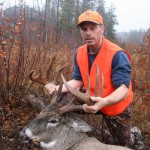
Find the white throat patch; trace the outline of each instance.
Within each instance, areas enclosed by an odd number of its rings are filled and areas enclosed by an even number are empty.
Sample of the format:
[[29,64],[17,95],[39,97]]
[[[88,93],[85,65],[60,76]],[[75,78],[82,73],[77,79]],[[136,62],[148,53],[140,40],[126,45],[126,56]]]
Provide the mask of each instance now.
[[50,142],[49,143],[41,142],[40,141],[41,147],[46,148],[50,148],[54,147],[57,142],[56,140]]
[[33,134],[31,130],[32,129],[27,128],[26,130],[25,128],[25,134],[30,138],[34,137],[33,136]]

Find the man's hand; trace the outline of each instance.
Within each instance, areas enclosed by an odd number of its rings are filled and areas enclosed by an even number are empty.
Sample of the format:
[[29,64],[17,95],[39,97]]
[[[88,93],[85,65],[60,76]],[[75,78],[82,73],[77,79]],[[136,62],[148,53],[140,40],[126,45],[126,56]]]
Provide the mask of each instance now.
[[[44,90],[45,94],[47,94],[50,95],[48,94],[52,95],[54,91],[59,89],[59,85],[55,85],[51,83],[49,83],[45,85]],[[73,80],[71,80],[67,82],[73,89],[82,88],[83,86],[83,82],[79,80],[71,79]],[[63,84],[61,92],[64,93],[68,92],[68,90],[64,84]]]
[[105,106],[105,102],[104,98],[98,97],[90,97],[91,101],[95,102],[94,105],[90,106],[89,106],[86,104],[83,105],[83,108],[86,113],[96,113]]
[[106,106],[110,106],[119,102],[125,99],[128,94],[128,87],[127,89],[126,85],[122,84],[119,88],[117,88],[114,92],[107,96],[103,98],[99,97],[90,97],[91,101],[95,102],[95,104],[91,106],[89,106],[86,104],[83,105],[83,108],[85,112],[90,113],[95,113],[102,109],[102,108]]
[[57,86],[51,83],[49,83],[44,86],[44,90],[45,94],[50,95],[52,95],[55,90],[57,90]]

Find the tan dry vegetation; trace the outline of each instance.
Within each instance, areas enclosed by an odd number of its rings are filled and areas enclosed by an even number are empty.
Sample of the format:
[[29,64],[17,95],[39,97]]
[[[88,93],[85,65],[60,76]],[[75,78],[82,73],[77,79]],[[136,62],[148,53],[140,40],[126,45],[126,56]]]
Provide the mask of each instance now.
[[[72,49],[67,45],[62,44],[61,42],[55,43],[53,40],[49,41],[43,41],[43,35],[41,34],[41,30],[38,25],[35,29],[35,24],[30,23],[24,27],[21,17],[17,20],[14,26],[4,17],[3,20],[3,24],[0,24],[0,34],[1,38],[0,43],[0,138],[1,148],[9,150],[14,149],[39,149],[35,146],[21,143],[19,140],[19,131],[30,121],[35,117],[37,111],[27,105],[26,101],[24,98],[27,93],[36,93],[43,100],[45,95],[43,91],[43,87],[39,84],[31,82],[29,75],[32,70],[37,70],[38,72],[41,71],[43,76],[49,66],[52,59],[55,55],[55,61],[50,72],[52,81],[56,73],[64,64],[68,63],[68,67],[65,69],[64,74],[67,79],[71,78],[72,69],[68,69],[73,67],[73,53]],[[48,34],[48,39],[55,39],[56,34]],[[26,33],[32,33],[29,35]],[[30,25],[30,29],[28,25]],[[51,32],[54,33],[54,31]]]
[[136,126],[140,128],[142,132],[142,134],[146,144],[149,145],[146,147],[149,147],[150,145],[149,141],[148,143],[150,136],[150,114],[149,116],[150,110],[150,28],[145,35],[141,46],[132,56],[133,63],[132,72],[133,90],[134,94],[133,109],[133,119],[132,121],[134,126]]

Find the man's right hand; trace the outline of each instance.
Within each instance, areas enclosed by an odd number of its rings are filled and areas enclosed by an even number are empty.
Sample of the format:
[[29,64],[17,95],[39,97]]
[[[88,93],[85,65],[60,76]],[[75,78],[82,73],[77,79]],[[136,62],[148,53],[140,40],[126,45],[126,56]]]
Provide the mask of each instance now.
[[55,90],[57,90],[57,86],[51,83],[49,83],[44,86],[44,90],[45,94],[50,95],[52,95]]
[[[52,95],[54,91],[59,89],[59,85],[55,85],[51,83],[47,83],[49,84],[46,84],[44,88],[45,94]],[[71,79],[73,80],[68,81],[67,83],[74,89],[81,89],[83,86],[83,82],[79,80]],[[63,84],[62,91],[60,92],[64,93],[68,92],[68,90]]]

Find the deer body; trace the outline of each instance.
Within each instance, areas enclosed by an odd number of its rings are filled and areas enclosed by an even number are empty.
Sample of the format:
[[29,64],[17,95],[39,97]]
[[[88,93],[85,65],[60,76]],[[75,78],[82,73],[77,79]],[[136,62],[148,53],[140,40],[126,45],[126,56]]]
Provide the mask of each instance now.
[[99,141],[95,138],[94,137],[92,138],[93,137],[88,137],[88,138],[83,140],[78,144],[74,147],[72,147],[74,148],[69,150],[129,150],[129,148],[119,146],[104,144]]

